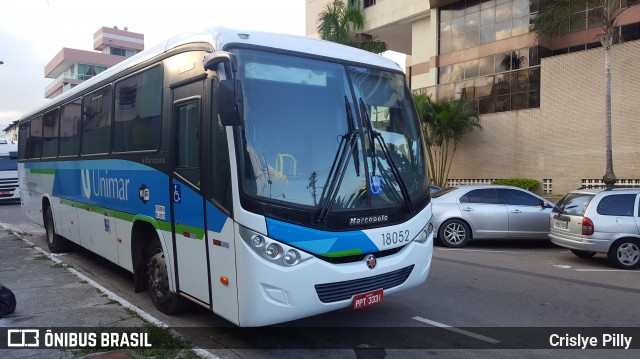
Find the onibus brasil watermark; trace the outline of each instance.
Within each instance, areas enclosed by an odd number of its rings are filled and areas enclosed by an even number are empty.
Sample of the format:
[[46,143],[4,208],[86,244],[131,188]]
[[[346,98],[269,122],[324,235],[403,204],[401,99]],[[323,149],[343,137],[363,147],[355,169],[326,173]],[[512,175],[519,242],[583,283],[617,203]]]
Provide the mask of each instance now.
[[107,331],[103,328],[98,331],[92,331],[84,329],[77,330],[69,329],[7,329],[7,348],[60,348],[76,349],[87,348],[150,348],[152,345],[149,340],[149,333],[142,331],[136,332],[114,329]]

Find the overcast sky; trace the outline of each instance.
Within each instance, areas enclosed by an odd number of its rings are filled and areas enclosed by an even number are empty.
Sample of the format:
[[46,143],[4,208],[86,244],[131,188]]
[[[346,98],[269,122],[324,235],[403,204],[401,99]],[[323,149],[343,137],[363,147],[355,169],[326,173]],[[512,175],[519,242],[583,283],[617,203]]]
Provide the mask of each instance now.
[[33,109],[44,102],[44,89],[53,79],[44,78],[44,66],[64,47],[93,51],[93,35],[101,26],[122,28],[127,27],[131,31],[144,34],[145,48],[150,48],[165,39],[179,32],[202,29],[215,26],[224,26],[300,35],[305,36],[305,0],[168,0],[164,1],[134,0],[0,0],[0,61],[4,62],[0,67],[0,136],[5,127],[24,113]]

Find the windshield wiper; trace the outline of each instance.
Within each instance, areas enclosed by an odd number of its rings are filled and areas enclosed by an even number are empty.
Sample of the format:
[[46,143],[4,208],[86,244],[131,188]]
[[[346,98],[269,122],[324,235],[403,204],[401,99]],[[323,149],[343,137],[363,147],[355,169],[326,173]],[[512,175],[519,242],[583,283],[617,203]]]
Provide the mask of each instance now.
[[[349,133],[353,134],[357,134],[355,127],[354,120],[349,103],[347,96],[345,94],[344,98],[347,115],[347,121],[348,129]],[[356,172],[356,176],[360,177],[360,167],[357,146],[352,146],[352,151],[351,151],[354,162],[355,172]]]
[[338,150],[335,156],[327,178],[327,182],[323,188],[320,200],[321,205],[321,209],[316,219],[318,223],[323,223],[335,202],[337,196],[349,162],[349,153],[353,156],[357,174],[359,177],[359,164],[357,150],[357,141],[358,133],[355,127],[347,98],[345,97],[345,105],[347,109],[347,121],[348,131],[342,136]]
[[414,211],[413,205],[408,192],[406,185],[399,172],[399,171],[390,154],[385,141],[381,134],[373,129],[368,111],[364,102],[360,97],[359,102],[361,111],[363,115],[364,125],[369,135],[371,150],[373,152],[372,167],[373,165],[372,173],[375,177],[376,160],[375,151],[375,140],[377,140],[393,174],[400,188],[404,200],[407,205],[410,212],[413,213]]

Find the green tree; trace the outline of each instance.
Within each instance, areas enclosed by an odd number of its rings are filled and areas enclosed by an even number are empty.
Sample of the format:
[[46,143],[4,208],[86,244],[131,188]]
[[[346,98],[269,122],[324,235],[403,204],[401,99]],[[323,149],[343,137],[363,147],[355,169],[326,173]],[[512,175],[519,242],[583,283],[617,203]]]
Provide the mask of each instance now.
[[[589,8],[589,22],[599,24],[601,30],[597,36],[604,50],[605,74],[605,113],[606,135],[606,168],[603,180],[607,186],[613,186],[617,180],[613,170],[612,149],[611,120],[611,47],[620,41],[617,35],[617,21],[620,15],[626,8],[620,8],[620,0],[557,0],[547,2],[534,19],[532,26],[532,30],[540,40],[547,40],[566,31],[570,24],[578,20],[577,10]],[[585,16],[583,11],[581,16]]]
[[375,53],[381,53],[387,50],[387,46],[385,42],[377,40],[368,39],[363,35],[358,33],[365,29],[365,16],[364,11],[359,1],[352,4],[350,0],[348,4],[341,0],[335,0],[331,3],[327,4],[326,8],[318,15],[317,22],[317,30],[321,39],[330,41],[354,47]]
[[435,185],[442,187],[446,186],[450,169],[457,146],[465,134],[472,131],[476,128],[482,129],[477,111],[470,109],[470,101],[466,98],[450,101],[434,102],[429,96],[423,94],[414,96],[414,101],[425,139],[431,177]]

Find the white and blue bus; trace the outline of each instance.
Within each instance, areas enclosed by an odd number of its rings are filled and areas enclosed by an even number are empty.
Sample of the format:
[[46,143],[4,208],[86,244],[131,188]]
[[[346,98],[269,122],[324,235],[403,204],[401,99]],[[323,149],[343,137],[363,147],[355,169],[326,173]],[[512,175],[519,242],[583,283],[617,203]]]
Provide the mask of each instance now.
[[191,300],[239,326],[260,326],[292,320],[351,306],[356,309],[382,301],[384,296],[424,283],[429,272],[433,250],[432,213],[424,145],[410,91],[400,67],[386,58],[341,45],[302,37],[214,28],[198,34],[180,35],[128,59],[57,97],[54,101],[22,117],[19,123],[19,174],[24,213],[45,227],[49,250],[63,252],[71,241],[132,272],[136,291],[148,290],[156,307],[164,313],[175,313]]

